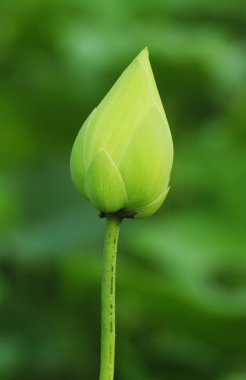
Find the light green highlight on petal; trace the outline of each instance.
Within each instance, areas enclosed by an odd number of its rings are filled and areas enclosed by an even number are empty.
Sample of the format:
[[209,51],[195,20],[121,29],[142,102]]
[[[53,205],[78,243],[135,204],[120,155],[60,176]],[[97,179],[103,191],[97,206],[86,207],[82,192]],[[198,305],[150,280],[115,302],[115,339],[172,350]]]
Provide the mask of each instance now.
[[117,211],[127,205],[127,197],[125,187],[120,174],[117,168],[114,163],[109,156],[107,152],[103,151],[99,151],[96,155],[90,164],[87,171],[85,181],[85,193],[93,205],[100,211],[106,212],[108,213]]

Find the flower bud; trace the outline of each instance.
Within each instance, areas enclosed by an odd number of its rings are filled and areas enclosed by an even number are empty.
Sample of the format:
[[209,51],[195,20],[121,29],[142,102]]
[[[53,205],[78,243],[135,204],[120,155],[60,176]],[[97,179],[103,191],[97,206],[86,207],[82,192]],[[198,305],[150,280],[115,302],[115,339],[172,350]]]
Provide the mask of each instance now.
[[93,204],[102,213],[113,213],[140,218],[153,214],[162,204],[168,192],[168,186],[173,157],[173,147],[171,135],[166,117],[156,85],[148,57],[148,51],[146,47],[126,69],[99,105],[89,116],[80,130],[74,144],[71,156],[71,171],[72,179],[79,192]]

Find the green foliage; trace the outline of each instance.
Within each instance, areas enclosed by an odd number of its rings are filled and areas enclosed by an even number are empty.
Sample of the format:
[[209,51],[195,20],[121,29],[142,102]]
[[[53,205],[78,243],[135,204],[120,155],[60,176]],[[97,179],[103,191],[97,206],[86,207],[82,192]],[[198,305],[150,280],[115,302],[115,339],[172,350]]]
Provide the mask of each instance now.
[[245,104],[246,56],[244,38],[246,19],[243,0],[219,2],[212,1],[174,0],[85,2],[81,0],[62,1],[16,2],[2,0],[0,6],[0,81],[0,161],[1,165],[0,180],[0,378],[4,380],[78,379],[95,380],[99,370],[100,309],[100,270],[104,223],[74,189],[69,175],[69,158],[72,145],[82,122],[109,89],[127,64],[145,45],[149,47],[152,66],[174,139],[175,157],[169,197],[157,215],[145,221],[127,221],[123,222],[118,261],[116,367],[116,380],[245,380],[246,334],[246,300],[245,175],[246,109]]

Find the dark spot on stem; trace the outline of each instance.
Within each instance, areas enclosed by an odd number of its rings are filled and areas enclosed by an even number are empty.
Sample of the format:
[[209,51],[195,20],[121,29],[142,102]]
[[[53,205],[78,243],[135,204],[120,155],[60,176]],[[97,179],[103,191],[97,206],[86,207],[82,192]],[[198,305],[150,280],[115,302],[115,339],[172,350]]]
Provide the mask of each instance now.
[[110,291],[111,295],[113,294],[113,277],[111,277]]

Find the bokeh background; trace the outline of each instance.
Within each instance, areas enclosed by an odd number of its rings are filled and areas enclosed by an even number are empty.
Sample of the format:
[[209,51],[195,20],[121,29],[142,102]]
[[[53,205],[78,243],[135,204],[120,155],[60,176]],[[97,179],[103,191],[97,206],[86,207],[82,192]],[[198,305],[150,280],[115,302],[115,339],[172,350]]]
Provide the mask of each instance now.
[[70,180],[69,159],[71,148],[81,124],[110,88],[123,70],[144,46],[148,46],[153,69],[173,135],[175,150],[175,158],[171,181],[171,190],[165,203],[156,215],[144,221],[124,221],[121,232],[117,272],[117,321],[116,380],[246,380],[246,238],[245,234],[246,196],[246,28],[245,1],[183,0],[109,0],[105,1],[61,0],[23,1],[0,0],[0,231],[0,380],[94,380],[98,378],[100,337],[100,284],[101,256],[105,221],[98,218],[96,211],[78,195]]

